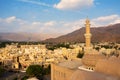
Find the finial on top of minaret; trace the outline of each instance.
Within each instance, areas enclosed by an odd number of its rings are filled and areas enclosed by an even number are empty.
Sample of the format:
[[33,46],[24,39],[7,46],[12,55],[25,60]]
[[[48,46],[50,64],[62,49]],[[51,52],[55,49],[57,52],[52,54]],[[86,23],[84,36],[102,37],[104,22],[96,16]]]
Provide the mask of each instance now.
[[86,24],[89,24],[90,20],[89,21],[88,15],[86,19]]

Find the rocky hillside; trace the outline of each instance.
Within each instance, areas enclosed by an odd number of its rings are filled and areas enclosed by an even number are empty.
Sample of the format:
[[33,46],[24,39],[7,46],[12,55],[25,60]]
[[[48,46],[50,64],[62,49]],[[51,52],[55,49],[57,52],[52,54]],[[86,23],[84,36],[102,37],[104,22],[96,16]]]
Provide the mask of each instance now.
[[[118,24],[117,24],[106,26],[101,27],[91,28],[92,38],[92,42],[120,42],[120,23]],[[85,42],[84,34],[85,32],[85,27],[81,28],[80,29],[66,35],[65,35],[55,38],[46,39],[44,42],[57,42],[55,43],[62,42]]]
[[[53,36],[49,34],[33,33],[27,33],[23,32],[19,33],[20,32],[16,33],[0,33],[0,41],[39,41],[44,40],[48,38],[51,38]],[[55,35],[54,34],[54,36],[55,36]],[[57,36],[57,35],[56,34],[56,36]]]

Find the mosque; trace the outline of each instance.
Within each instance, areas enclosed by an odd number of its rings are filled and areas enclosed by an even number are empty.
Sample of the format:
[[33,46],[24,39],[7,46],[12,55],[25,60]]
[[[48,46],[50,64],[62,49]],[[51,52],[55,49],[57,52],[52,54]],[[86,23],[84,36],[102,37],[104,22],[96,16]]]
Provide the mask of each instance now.
[[85,38],[85,45],[84,49],[85,53],[83,58],[81,59],[69,60],[65,62],[57,63],[59,64],[53,64],[52,62],[51,67],[51,80],[120,80],[120,56],[118,57],[113,57],[107,58],[103,55],[99,53],[95,53],[92,48],[91,45],[91,39],[92,35],[90,31],[90,20],[87,18],[85,22],[86,29],[86,33],[84,34]]

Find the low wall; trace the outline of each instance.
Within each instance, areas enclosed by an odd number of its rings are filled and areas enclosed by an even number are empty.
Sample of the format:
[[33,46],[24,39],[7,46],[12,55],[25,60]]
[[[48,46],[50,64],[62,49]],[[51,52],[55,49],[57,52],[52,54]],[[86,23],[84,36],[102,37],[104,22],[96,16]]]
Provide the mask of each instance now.
[[116,58],[117,59],[110,59],[106,60],[108,59],[99,60],[96,65],[95,70],[95,71],[107,74],[116,76],[120,77],[120,59]]
[[65,67],[59,66],[55,64],[51,64],[51,80],[71,80],[69,79],[72,75],[72,73],[76,70],[72,70]]

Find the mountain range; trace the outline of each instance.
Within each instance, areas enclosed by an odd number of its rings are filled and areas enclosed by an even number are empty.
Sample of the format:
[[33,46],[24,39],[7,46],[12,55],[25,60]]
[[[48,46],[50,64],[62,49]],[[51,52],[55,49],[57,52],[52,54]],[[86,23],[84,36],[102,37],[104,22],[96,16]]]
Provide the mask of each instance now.
[[[108,26],[96,27],[91,28],[91,32],[92,36],[91,41],[94,42],[120,42],[120,23],[117,24],[109,25]],[[47,39],[43,42],[56,42],[54,43],[63,42],[85,42],[84,33],[85,35],[85,27],[81,28],[73,32],[56,38],[54,38]]]
[[54,36],[54,37],[59,35],[56,34],[56,35],[47,34],[37,33],[30,33],[24,32],[20,32],[16,33],[18,32],[14,33],[10,32],[8,33],[0,33],[0,41],[41,41],[47,39],[45,38],[50,38]]
[[[50,42],[54,43],[67,42],[85,42],[84,33],[85,35],[85,27],[83,27],[79,29],[70,33],[68,33],[68,34],[57,37],[55,36],[59,36],[56,34],[49,34],[33,33],[21,33],[23,32],[19,33],[21,32],[17,33],[0,33],[0,41],[35,41]],[[120,42],[120,23],[116,24],[110,25],[107,26],[97,27],[92,27],[91,30],[92,37],[91,40],[93,42]],[[52,36],[56,37],[57,38],[52,38],[50,37],[54,37]]]

